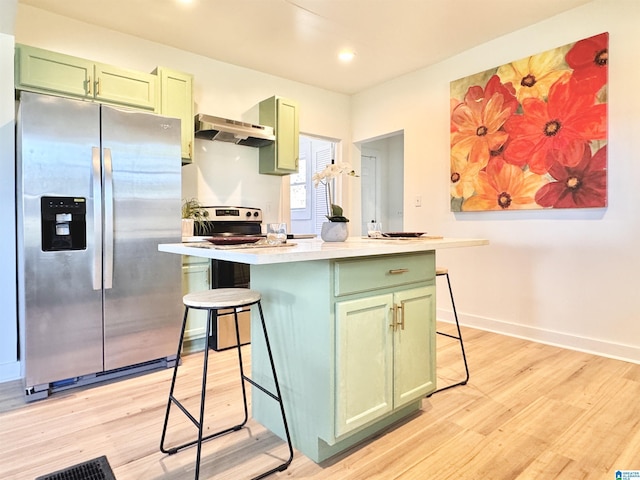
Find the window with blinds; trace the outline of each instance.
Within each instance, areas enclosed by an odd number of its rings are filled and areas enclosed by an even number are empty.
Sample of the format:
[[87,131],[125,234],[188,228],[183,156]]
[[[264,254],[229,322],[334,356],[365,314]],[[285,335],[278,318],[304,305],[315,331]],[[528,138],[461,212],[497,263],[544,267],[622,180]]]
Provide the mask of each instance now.
[[320,233],[322,224],[326,219],[328,209],[325,185],[314,187],[312,179],[313,173],[321,171],[331,163],[335,144],[330,141],[301,135],[299,141],[299,172],[290,176],[291,232],[296,233]]

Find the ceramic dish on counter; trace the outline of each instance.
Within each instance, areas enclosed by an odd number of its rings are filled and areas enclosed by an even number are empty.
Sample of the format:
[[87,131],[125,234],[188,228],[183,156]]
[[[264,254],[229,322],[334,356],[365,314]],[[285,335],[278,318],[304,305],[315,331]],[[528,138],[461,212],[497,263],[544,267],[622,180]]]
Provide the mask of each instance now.
[[260,235],[230,235],[222,234],[204,238],[205,240],[215,245],[228,245],[251,244],[257,242],[264,237]]
[[419,237],[426,234],[426,232],[384,232],[381,234],[383,237],[392,238],[412,238]]

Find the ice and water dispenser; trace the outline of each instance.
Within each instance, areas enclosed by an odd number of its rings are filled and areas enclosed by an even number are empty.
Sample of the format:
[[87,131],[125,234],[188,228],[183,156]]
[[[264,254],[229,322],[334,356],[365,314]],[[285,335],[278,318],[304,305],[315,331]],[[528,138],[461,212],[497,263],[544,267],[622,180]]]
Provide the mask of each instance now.
[[42,251],[81,250],[86,249],[86,199],[82,197],[41,197],[41,229],[42,233],[41,244]]

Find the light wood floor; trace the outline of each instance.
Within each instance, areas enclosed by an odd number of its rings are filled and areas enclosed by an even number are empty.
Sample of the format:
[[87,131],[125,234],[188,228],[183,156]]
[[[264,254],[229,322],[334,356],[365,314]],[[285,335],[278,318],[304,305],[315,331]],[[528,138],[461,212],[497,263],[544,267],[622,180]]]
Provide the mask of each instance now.
[[[470,384],[435,394],[423,401],[423,411],[380,435],[319,466],[297,452],[289,469],[270,478],[333,480],[433,480],[615,479],[615,469],[640,469],[640,365],[589,355],[467,328],[463,330],[471,372]],[[118,480],[192,479],[195,449],[188,449],[170,457],[161,453],[158,448],[171,371],[163,370],[108,384],[61,392],[43,401],[24,405],[20,382],[0,383],[0,479],[28,480],[105,454]],[[204,444],[201,479],[245,479],[287,456],[283,442],[252,421],[249,428]],[[208,419],[211,430],[238,415],[235,361],[227,351],[212,355],[217,382],[207,405],[216,411]],[[438,335],[439,382],[441,386],[462,376],[462,363],[454,341]],[[198,390],[199,354],[187,356],[181,369],[187,375],[177,388],[194,396]],[[179,441],[195,431],[180,415],[174,415],[172,440]]]

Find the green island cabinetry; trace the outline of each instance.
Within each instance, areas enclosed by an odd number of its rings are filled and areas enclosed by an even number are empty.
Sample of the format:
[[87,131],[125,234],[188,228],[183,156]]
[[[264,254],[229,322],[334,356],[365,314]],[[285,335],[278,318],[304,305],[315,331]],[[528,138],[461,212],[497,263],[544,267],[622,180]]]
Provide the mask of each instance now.
[[158,67],[154,72],[159,77],[160,91],[160,99],[158,109],[158,113],[163,115],[181,119],[181,125],[182,133],[181,137],[182,153],[182,164],[192,163],[193,157],[194,125],[193,100],[193,77],[191,74],[180,72],[163,67]]
[[156,91],[157,77],[151,74],[124,69],[30,46],[18,44],[16,48],[15,63],[15,89],[25,90],[91,100],[106,103],[134,107],[154,111],[156,107]]
[[274,96],[259,103],[259,123],[274,128],[276,139],[273,143],[259,148],[259,174],[283,175],[297,173],[299,160],[299,107],[296,101]]
[[[270,336],[274,349],[275,360],[295,448],[316,462],[322,461],[377,433],[382,429],[421,408],[421,400],[436,388],[435,369],[435,251],[419,252],[251,266],[251,286],[261,292]],[[253,417],[282,437],[283,431],[274,402],[254,388],[252,404]],[[258,337],[252,345],[252,374],[260,381],[269,382],[265,348]]]
[[[207,290],[211,288],[211,262],[209,259],[190,256],[182,256],[182,294],[184,295],[197,291]],[[207,316],[207,310],[190,309],[187,321],[183,343],[183,353],[186,354],[203,350],[205,342],[205,331]]]

